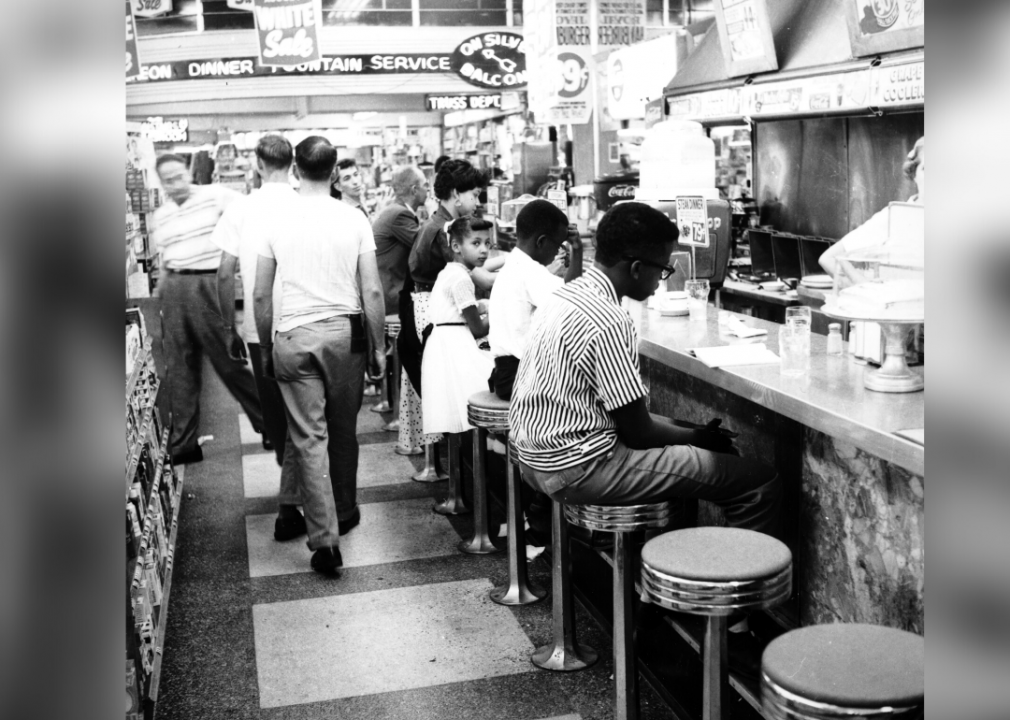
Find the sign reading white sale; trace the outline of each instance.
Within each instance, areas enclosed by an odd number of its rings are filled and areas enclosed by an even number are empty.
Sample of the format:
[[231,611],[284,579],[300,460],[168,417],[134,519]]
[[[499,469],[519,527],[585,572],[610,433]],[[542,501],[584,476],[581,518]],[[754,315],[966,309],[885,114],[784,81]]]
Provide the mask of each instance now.
[[320,0],[255,0],[254,13],[259,40],[260,65],[285,67],[320,60],[318,44],[318,27],[320,20]]

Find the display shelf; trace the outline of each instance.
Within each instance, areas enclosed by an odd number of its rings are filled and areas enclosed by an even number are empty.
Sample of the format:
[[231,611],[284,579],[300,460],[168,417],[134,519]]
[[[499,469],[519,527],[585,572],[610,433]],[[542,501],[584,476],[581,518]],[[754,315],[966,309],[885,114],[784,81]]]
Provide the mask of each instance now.
[[129,497],[129,489],[132,483],[132,479],[135,475],[147,434],[151,430],[155,409],[155,403],[161,383],[155,378],[148,407],[144,409],[138,432],[138,439],[131,451],[129,460],[126,467],[125,481],[126,485],[126,496]]
[[[151,681],[147,701],[154,705],[157,701],[157,697],[160,686],[160,670],[162,661],[165,638],[165,631],[167,627],[168,602],[172,584],[173,574],[170,566],[166,572],[166,579],[162,592],[162,601],[160,607],[158,630],[158,642],[155,648],[155,658],[151,675]],[[178,474],[176,500],[174,507],[168,546],[168,556],[173,558],[178,532],[178,521],[181,505],[184,481],[184,470],[176,469]]]
[[126,383],[126,389],[125,396],[128,400],[135,390],[143,369],[147,367],[150,359],[150,351],[145,345],[141,350],[135,359],[133,369]]

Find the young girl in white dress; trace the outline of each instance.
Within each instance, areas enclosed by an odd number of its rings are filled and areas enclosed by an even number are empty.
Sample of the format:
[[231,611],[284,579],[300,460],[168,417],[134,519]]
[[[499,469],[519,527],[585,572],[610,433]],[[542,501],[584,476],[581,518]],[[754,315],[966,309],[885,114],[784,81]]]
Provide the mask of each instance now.
[[473,233],[469,218],[460,218],[446,224],[446,233],[453,259],[439,274],[431,292],[429,310],[431,327],[424,350],[422,364],[422,404],[423,428],[426,435],[441,433],[460,433],[473,429],[467,419],[467,400],[475,393],[488,390],[487,380],[494,366],[490,353],[479,349],[474,339],[485,337],[488,332],[488,320],[475,296],[475,287],[469,273],[473,268],[483,266],[490,250],[489,240]]

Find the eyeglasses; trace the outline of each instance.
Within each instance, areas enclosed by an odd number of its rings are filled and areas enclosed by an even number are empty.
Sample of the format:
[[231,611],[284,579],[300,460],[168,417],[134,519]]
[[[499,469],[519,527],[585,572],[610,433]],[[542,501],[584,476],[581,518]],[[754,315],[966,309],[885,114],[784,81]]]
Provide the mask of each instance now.
[[666,280],[676,272],[676,269],[672,266],[659,263],[629,255],[622,255],[622,259],[627,261],[638,262],[648,266],[660,269],[662,272],[660,276],[661,280]]

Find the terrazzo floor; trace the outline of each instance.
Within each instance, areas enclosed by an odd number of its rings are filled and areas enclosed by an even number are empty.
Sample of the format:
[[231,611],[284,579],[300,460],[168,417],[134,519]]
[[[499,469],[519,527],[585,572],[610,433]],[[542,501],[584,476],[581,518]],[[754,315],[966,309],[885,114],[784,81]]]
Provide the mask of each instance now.
[[[604,720],[612,718],[613,681],[609,634],[576,602],[579,638],[599,651],[601,662],[580,673],[558,674],[538,670],[529,661],[530,652],[550,639],[550,601],[513,609],[491,603],[487,591],[508,579],[506,555],[468,556],[456,551],[457,542],[473,528],[471,516],[448,518],[431,512],[432,501],[445,493],[446,483],[423,484],[410,481],[423,459],[398,456],[392,450],[397,436],[382,429],[391,416],[370,412],[377,399],[366,397],[358,422],[361,447],[358,496],[362,523],[340,541],[345,566],[339,579],[326,578],[311,571],[305,537],[279,544],[272,537],[280,472],[272,454],[261,449],[260,439],[209,367],[204,368],[201,434],[214,436],[203,445],[204,462],[187,466],[157,711],[158,720],[361,718],[549,720]],[[646,684],[641,685],[641,718],[647,720],[675,717]],[[542,556],[530,564],[531,580],[550,588],[549,558]],[[496,510],[490,527],[498,529],[502,513]]]

